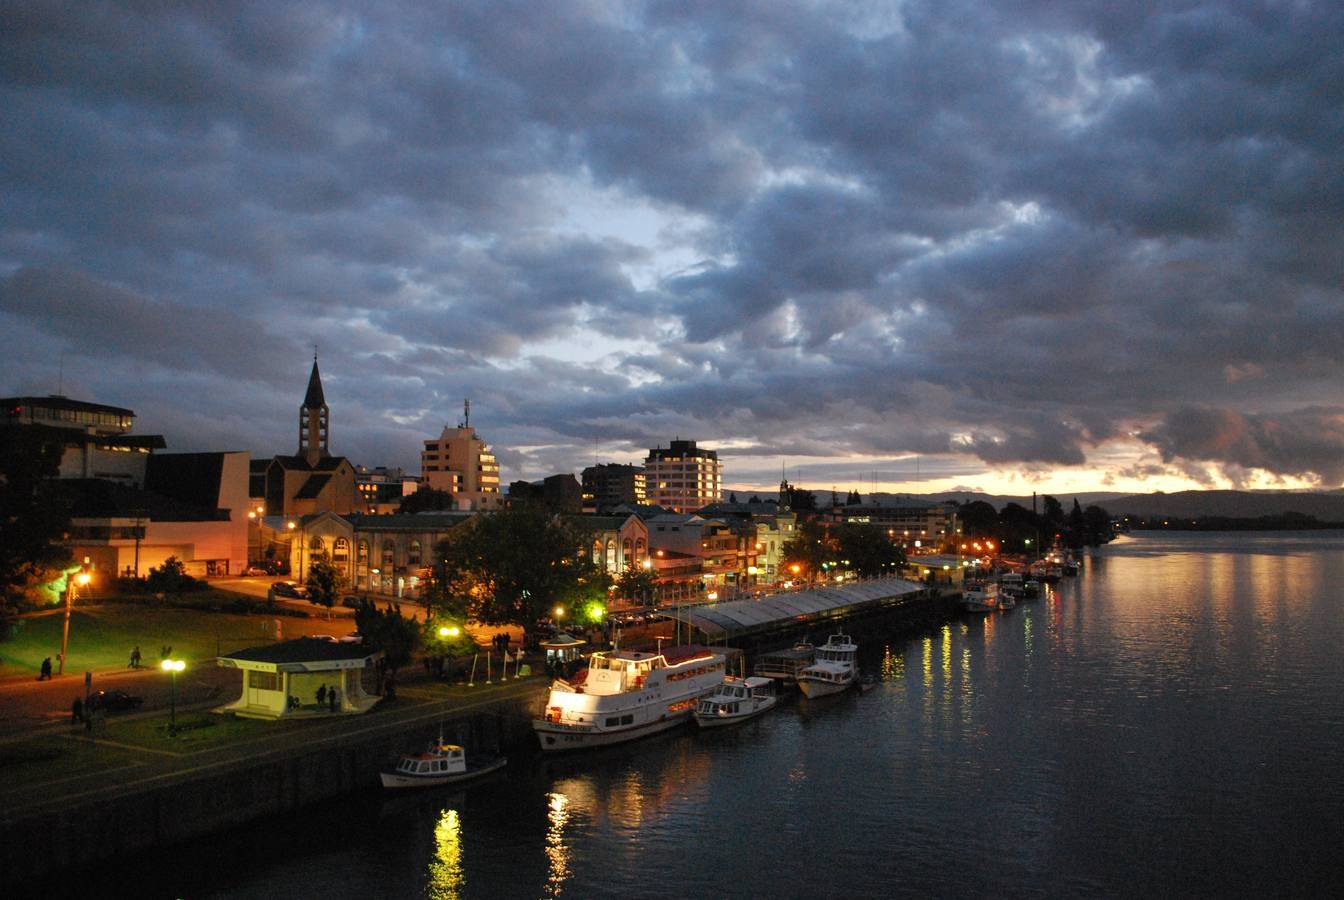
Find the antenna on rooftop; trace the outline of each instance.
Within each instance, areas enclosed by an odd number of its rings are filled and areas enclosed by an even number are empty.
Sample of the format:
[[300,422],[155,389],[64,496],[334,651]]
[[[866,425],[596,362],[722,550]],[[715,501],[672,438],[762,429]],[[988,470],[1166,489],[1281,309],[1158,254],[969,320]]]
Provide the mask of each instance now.
[[470,407],[470,402],[469,398],[464,398],[464,415],[462,425],[461,427],[465,428],[469,427]]

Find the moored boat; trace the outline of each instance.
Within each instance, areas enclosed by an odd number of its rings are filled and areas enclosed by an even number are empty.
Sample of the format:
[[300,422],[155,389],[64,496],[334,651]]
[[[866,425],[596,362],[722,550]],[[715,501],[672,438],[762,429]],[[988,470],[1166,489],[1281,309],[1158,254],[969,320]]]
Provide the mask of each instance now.
[[787,684],[795,683],[799,672],[813,663],[815,656],[815,647],[810,643],[797,643],[792,648],[766,652],[759,655],[753,667],[754,675]]
[[594,652],[587,667],[572,678],[553,681],[542,717],[532,722],[543,751],[563,751],[610,745],[661,732],[688,721],[700,698],[712,692],[723,680],[726,669],[725,653],[699,645],[685,645],[654,651],[624,649]]
[[507,758],[473,754],[469,762],[464,748],[459,745],[444,743],[441,736],[425,752],[403,755],[393,769],[379,772],[383,788],[434,787],[462,782],[499,770],[507,764]]
[[832,634],[826,644],[816,649],[816,657],[814,663],[799,672],[797,678],[799,687],[807,697],[812,698],[838,693],[856,683],[858,677],[857,658],[858,647],[848,634]]
[[961,605],[964,611],[974,613],[986,613],[991,612],[999,608],[999,593],[996,586],[989,584],[970,585],[963,591],[961,597]]
[[704,727],[712,727],[733,724],[744,721],[772,709],[777,703],[773,679],[756,676],[742,677],[726,676],[713,693],[700,699],[693,715],[697,725]]

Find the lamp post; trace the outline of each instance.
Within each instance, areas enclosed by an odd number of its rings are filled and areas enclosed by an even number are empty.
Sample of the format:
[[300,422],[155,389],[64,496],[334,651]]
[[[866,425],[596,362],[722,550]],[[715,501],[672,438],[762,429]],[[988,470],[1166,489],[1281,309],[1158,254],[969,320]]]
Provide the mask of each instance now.
[[82,570],[75,578],[73,583],[67,583],[66,602],[63,627],[61,649],[58,661],[58,675],[63,675],[64,663],[66,658],[73,600],[75,591],[74,583],[78,583],[82,587],[87,586],[90,580],[90,575]]
[[170,673],[171,677],[170,706],[170,717],[169,736],[175,736],[177,732],[175,719],[176,674],[185,668],[184,660],[164,659],[161,664],[162,669]]

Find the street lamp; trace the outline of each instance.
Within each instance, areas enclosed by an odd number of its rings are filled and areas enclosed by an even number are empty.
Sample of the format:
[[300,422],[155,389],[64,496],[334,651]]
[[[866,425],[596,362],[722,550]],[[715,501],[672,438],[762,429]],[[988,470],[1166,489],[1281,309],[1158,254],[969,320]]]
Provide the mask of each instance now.
[[[58,661],[58,675],[62,675],[68,647],[68,639],[73,601],[75,590],[74,583],[68,583],[66,593],[66,603],[62,636],[61,650]],[[90,574],[82,570],[73,580],[82,587],[86,587],[90,581]]]
[[169,736],[176,736],[175,709],[176,680],[177,674],[185,668],[184,660],[164,659],[161,664],[161,668],[171,674],[170,711],[170,717]]

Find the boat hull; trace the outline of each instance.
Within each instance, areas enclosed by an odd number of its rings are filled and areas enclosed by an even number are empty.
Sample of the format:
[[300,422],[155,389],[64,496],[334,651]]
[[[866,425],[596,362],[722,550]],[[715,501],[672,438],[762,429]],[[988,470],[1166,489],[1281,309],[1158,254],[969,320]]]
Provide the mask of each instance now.
[[816,698],[840,693],[850,688],[856,682],[852,678],[846,681],[839,682],[800,678],[797,684],[804,695],[809,698]]
[[712,714],[703,714],[697,711],[693,715],[696,725],[702,728],[718,727],[737,724],[758,716],[771,709],[777,704],[774,697],[764,699],[752,709],[747,711],[724,715]]
[[493,758],[479,764],[469,763],[466,771],[453,773],[443,773],[420,775],[413,775],[384,770],[379,773],[381,783],[384,788],[402,789],[407,788],[429,788],[465,782],[498,771],[507,765],[507,758]]
[[533,727],[543,751],[548,752],[560,752],[615,745],[660,733],[684,724],[691,718],[689,711],[684,714],[673,716],[626,728],[606,730],[583,730],[541,720],[533,720]]

